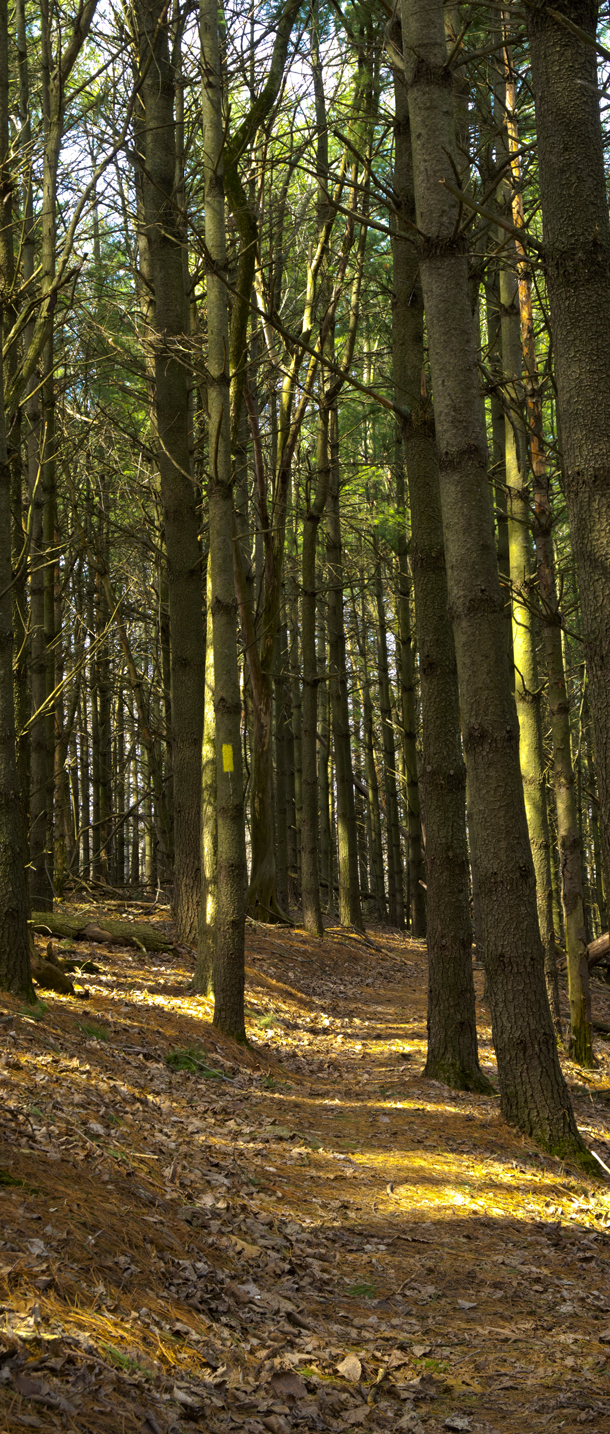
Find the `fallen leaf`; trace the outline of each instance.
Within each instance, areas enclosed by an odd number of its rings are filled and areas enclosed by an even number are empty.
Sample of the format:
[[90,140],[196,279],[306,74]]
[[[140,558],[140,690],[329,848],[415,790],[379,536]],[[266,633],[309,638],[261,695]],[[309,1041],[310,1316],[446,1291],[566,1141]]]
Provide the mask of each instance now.
[[343,1421],[347,1428],[357,1424],[364,1424],[370,1417],[373,1411],[371,1406],[367,1405],[362,1405],[356,1408],[350,1409],[343,1417]]
[[14,1386],[21,1395],[28,1398],[35,1396],[39,1397],[50,1393],[50,1385],[41,1383],[39,1380],[34,1380],[23,1374],[17,1374],[14,1379]]
[[141,1434],[162,1434],[161,1427],[152,1411],[147,1411],[145,1421],[142,1427]]
[[284,1417],[273,1413],[261,1420],[263,1426],[271,1431],[271,1434],[289,1434],[290,1427]]
[[356,1383],[361,1379],[362,1369],[361,1363],[357,1356],[351,1354],[346,1356],[342,1362],[336,1366],[338,1373],[344,1378],[352,1382]]
[[423,1426],[415,1410],[408,1410],[399,1421],[396,1427],[403,1430],[411,1431],[415,1434],[419,1431],[423,1430]]
[[291,1396],[296,1399],[300,1399],[307,1395],[307,1389],[303,1380],[296,1374],[292,1372],[275,1373],[270,1381],[274,1391],[285,1396]]
[[50,1253],[44,1243],[39,1239],[33,1239],[25,1242],[28,1249],[34,1256],[42,1256]]
[[459,1414],[452,1414],[444,1422],[444,1427],[453,1431],[471,1431],[471,1425],[468,1419]]
[[418,1358],[422,1357],[431,1353],[431,1345],[413,1345],[412,1348],[413,1355]]
[[396,1369],[405,1364],[408,1363],[408,1356],[404,1353],[396,1349],[393,1349],[387,1361],[387,1367],[390,1369]]
[[194,1397],[188,1392],[182,1389],[178,1386],[174,1386],[173,1393],[173,1398],[183,1406],[190,1409],[202,1409],[202,1402],[201,1398]]
[[231,1236],[231,1241],[235,1248],[248,1259],[253,1259],[257,1258],[262,1254],[261,1249],[258,1245],[251,1244],[235,1236]]

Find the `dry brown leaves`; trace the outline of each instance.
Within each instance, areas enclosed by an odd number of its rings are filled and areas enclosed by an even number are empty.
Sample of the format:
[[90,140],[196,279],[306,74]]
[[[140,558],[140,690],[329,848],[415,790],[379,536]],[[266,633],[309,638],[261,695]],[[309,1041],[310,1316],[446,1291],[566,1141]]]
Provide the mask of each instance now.
[[[480,1434],[551,1429],[609,1431],[608,1366],[610,1335],[608,1200],[606,1189],[544,1157],[500,1122],[497,1098],[458,1094],[421,1078],[425,1040],[425,951],[394,934],[373,932],[374,948],[352,933],[334,931],[317,943],[304,932],[248,928],[248,1051],[220,1040],[210,1024],[210,1004],[187,993],[193,957],[156,956],[76,943],[69,954],[93,959],[87,1003],[45,993],[43,1011],[31,1013],[6,1000],[0,1010],[2,1225],[0,1248],[0,1428],[8,1434],[26,1428],[96,1434],[175,1434],[192,1429],[280,1434],[301,1430],[459,1430]],[[567,1064],[580,1126],[609,1165],[606,1047],[599,1045],[599,1069],[587,1080]],[[483,1064],[494,1075],[486,1010],[479,1008]],[[598,1017],[608,1015],[609,997],[597,986]]]

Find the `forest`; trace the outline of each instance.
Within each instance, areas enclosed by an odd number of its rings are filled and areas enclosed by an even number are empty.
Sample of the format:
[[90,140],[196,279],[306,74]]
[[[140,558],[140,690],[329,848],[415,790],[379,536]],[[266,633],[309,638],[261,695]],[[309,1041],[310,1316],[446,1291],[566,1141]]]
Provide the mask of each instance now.
[[87,1434],[268,1434],[304,1431],[506,1434],[580,1428],[610,1434],[610,1204],[610,233],[609,201],[610,11],[593,0],[9,0],[0,3],[0,1424],[10,1434],[27,1427]]
[[191,992],[213,998],[217,1032],[244,1042],[245,927],[398,931],[428,944],[427,1076],[460,1091],[489,1088],[478,1059],[473,958],[484,968],[503,1118],[551,1152],[592,1165],[574,1116],[560,1056],[595,1070],[590,984],[607,951],[610,825],[610,240],[605,163],[608,61],[603,17],[589,0],[462,3],[313,0],[254,6],[157,0],[0,3],[0,127],[3,372],[0,447],[0,987],[31,1002],[45,978],[31,929],[69,938],[62,913],[71,901],[171,901],[175,940],[197,953]]

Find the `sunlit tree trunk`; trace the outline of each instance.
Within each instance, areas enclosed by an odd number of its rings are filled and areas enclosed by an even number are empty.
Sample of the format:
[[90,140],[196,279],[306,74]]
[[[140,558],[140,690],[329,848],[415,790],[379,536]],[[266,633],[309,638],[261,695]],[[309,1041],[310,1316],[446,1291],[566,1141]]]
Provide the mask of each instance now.
[[229,325],[226,281],[226,246],[223,159],[224,124],[217,6],[214,0],[201,0],[200,16],[205,197],[205,234],[207,249],[214,266],[207,274],[209,458],[209,509],[212,625],[213,631],[217,830],[217,874],[216,941],[214,968],[215,1024],[227,1034],[244,1041],[244,943],[246,876],[240,725],[241,703],[237,655],[237,605],[235,596],[233,544],[234,528],[231,459],[231,433],[229,399]]
[[200,905],[197,960],[193,989],[205,995],[212,995],[214,984],[214,964],[216,941],[216,920],[218,899],[217,878],[217,776],[214,696],[215,692],[211,573],[211,565],[208,556],[207,579],[206,666],[205,671],[205,700],[202,757],[201,862],[202,885]]
[[500,278],[503,373],[505,405],[505,468],[508,502],[509,557],[512,598],[512,652],[515,696],[519,726],[519,751],[529,835],[535,873],[539,928],[543,946],[547,992],[556,1029],[561,1036],[561,1027],[553,915],[549,836],[545,781],[541,709],[542,692],[538,677],[537,645],[538,625],[532,606],[532,558],[526,440],[523,407],[522,357],[516,270],[504,262]]

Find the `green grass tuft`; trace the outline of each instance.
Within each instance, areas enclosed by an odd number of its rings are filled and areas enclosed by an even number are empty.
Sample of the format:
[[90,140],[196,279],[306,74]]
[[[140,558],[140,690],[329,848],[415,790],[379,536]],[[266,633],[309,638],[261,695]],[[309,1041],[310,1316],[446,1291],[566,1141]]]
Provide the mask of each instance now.
[[207,1053],[195,1047],[187,1048],[179,1048],[168,1053],[166,1057],[166,1062],[171,1069],[177,1071],[186,1071],[192,1074],[197,1074],[206,1079],[229,1079],[221,1072],[208,1066],[203,1058]]
[[375,1297],[375,1287],[369,1281],[363,1281],[352,1285],[347,1289],[346,1293],[349,1297],[356,1298],[358,1297],[371,1298]]
[[42,1021],[48,1013],[48,1007],[46,1003],[42,1001],[36,1001],[36,1002],[21,1009],[19,1013],[22,1016],[37,1021]]
[[83,1023],[78,1026],[81,1032],[91,1038],[103,1041],[109,1041],[110,1033],[107,1028],[91,1023]]

